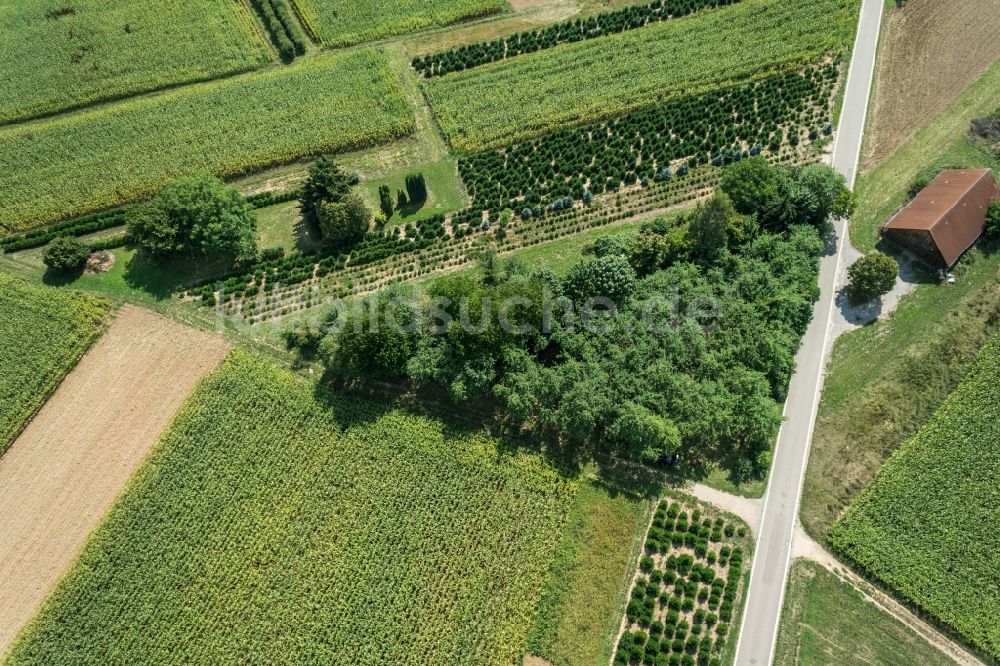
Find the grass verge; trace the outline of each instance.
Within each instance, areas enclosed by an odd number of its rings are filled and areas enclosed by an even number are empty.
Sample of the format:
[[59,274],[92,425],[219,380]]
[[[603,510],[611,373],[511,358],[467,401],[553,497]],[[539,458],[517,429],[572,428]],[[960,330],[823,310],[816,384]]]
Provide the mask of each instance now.
[[815,562],[799,559],[791,567],[783,608],[781,625],[777,639],[774,666],[895,666],[906,664],[919,664],[923,666],[947,666],[953,662],[923,639],[919,634],[863,597],[859,591]]

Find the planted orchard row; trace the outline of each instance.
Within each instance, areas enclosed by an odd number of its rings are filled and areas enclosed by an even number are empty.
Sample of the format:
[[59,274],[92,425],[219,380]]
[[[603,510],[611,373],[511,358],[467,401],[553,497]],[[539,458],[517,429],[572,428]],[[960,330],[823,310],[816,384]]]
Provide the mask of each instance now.
[[746,538],[746,529],[720,518],[704,515],[701,509],[676,502],[661,502],[654,516],[645,545],[645,556],[640,560],[639,571],[626,608],[626,627],[615,649],[614,663],[684,666],[721,664],[721,657],[730,636],[730,624],[734,619],[743,566],[743,551],[734,540]]
[[438,76],[491,62],[564,44],[621,32],[642,27],[649,24],[686,15],[704,9],[732,4],[740,0],[658,0],[648,4],[633,6],[554,24],[544,28],[516,33],[490,41],[465,45],[415,58],[411,64],[416,71],[426,77]]
[[497,210],[508,206],[528,217],[540,207],[563,207],[567,200],[587,200],[592,196],[640,182],[667,181],[695,166],[707,164],[721,166],[741,158],[766,152],[772,157],[779,154],[785,145],[797,146],[805,139],[814,140],[833,131],[829,121],[830,100],[837,77],[837,66],[831,63],[771,77],[764,80],[677,100],[605,121],[560,131],[499,149],[479,152],[459,160],[459,171],[477,209]]
[[466,211],[453,215],[448,222],[454,230],[452,235],[445,234],[432,243],[409,241],[398,252],[373,261],[357,262],[353,255],[329,266],[329,258],[317,262],[315,256],[294,255],[286,261],[293,269],[259,271],[255,274],[203,286],[188,292],[189,296],[201,296],[205,305],[220,305],[226,314],[237,315],[256,323],[329,301],[371,293],[392,283],[411,280],[429,274],[471,265],[473,251],[484,242],[494,243],[501,253],[535,245],[614,223],[649,211],[703,196],[711,191],[719,177],[719,169],[705,167],[673,181],[629,188],[614,197],[595,201],[589,206],[579,205],[529,220],[485,221],[482,212]]

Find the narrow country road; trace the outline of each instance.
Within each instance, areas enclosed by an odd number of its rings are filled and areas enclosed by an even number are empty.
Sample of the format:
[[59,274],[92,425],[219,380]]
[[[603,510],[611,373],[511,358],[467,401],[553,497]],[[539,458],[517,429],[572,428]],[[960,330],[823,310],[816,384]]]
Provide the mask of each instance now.
[[[814,308],[813,316],[796,357],[796,370],[790,381],[789,392],[784,411],[786,416],[778,437],[768,487],[765,495],[761,529],[753,562],[747,600],[738,642],[735,662],[736,666],[768,666],[772,660],[790,560],[792,541],[811,437],[823,379],[829,326],[835,295],[835,281],[847,231],[846,221],[837,221],[837,251],[822,258],[820,273],[821,296]],[[847,178],[848,184],[853,189],[871,87],[884,0],[864,0],[848,77],[845,97],[833,153],[833,166]]]

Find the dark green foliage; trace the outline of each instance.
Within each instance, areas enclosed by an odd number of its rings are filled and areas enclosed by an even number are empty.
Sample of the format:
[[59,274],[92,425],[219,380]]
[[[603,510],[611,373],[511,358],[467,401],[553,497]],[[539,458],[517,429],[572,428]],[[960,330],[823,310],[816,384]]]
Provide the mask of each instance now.
[[729,196],[738,212],[747,215],[755,215],[760,224],[769,229],[782,229],[794,224],[811,224],[825,229],[830,217],[849,217],[853,212],[854,200],[844,178],[830,167],[822,164],[811,164],[801,168],[774,167],[761,157],[754,157],[729,167],[724,172],[720,187]]
[[898,266],[894,258],[877,251],[873,251],[859,259],[848,268],[848,276],[849,280],[848,289],[852,299],[859,303],[868,301],[888,293],[894,287],[898,272]]
[[365,236],[371,220],[371,214],[358,194],[350,193],[338,201],[327,201],[320,204],[318,210],[318,222],[325,241],[334,249],[345,249],[355,244]]
[[43,253],[43,261],[47,267],[55,271],[68,272],[81,270],[90,252],[88,247],[75,237],[57,237],[45,249]]
[[[780,149],[785,127],[798,131],[807,120],[810,107],[825,107],[837,74],[836,66],[831,64],[773,76],[767,79],[676,100],[640,110],[610,120],[562,130],[500,149],[477,152],[459,160],[459,171],[477,208],[495,210],[510,206],[524,217],[564,208],[575,200],[587,200],[587,195],[616,190],[621,184],[684,177],[688,172],[688,165],[711,163],[721,166]],[[738,211],[751,208],[765,219],[773,216],[768,207],[756,208],[756,202],[740,201],[730,192]]]
[[575,42],[638,28],[648,24],[682,16],[707,8],[712,8],[733,4],[740,0],[656,0],[648,4],[633,6],[602,13],[583,19],[574,19],[530,31],[515,33],[505,38],[465,45],[415,58],[410,64],[416,71],[426,77],[441,75],[566,43]]
[[387,219],[392,217],[394,210],[390,190],[388,186],[383,184],[379,186],[378,193],[379,191],[379,201],[380,209]]
[[[757,232],[735,251],[722,246],[711,262],[690,252],[649,266],[640,280],[624,255],[613,253],[580,262],[561,280],[485,255],[481,278],[461,274],[437,280],[428,294],[431,299],[447,299],[442,318],[428,310],[402,372],[398,362],[376,371],[443,387],[458,402],[479,396],[496,396],[512,418],[549,442],[558,442],[582,457],[603,451],[646,460],[677,449],[744,461],[739,474],[759,473],[781,417],[780,405],[793,365],[793,356],[817,295],[816,270],[822,243],[815,228],[799,224],[780,233]],[[705,545],[712,529],[678,518],[674,533],[654,541]],[[686,231],[688,226],[659,221],[648,224],[632,242],[636,246]],[[616,312],[595,316],[572,305],[599,295],[609,296],[617,305]],[[512,331],[500,325],[496,306],[514,297],[523,301],[507,314],[513,324],[530,324],[529,330]],[[483,307],[493,303],[492,315],[483,320]],[[546,293],[566,299],[545,302]],[[358,357],[376,358],[376,350]]]
[[405,186],[410,205],[415,207],[420,206],[427,200],[427,193],[425,177],[421,172],[414,174],[410,174],[405,177]]
[[256,257],[256,217],[252,208],[238,191],[211,175],[204,174],[181,179],[163,189],[149,202],[132,209],[128,221],[128,235],[142,248],[155,258],[177,254],[226,256],[238,261]]
[[306,50],[306,43],[303,34],[288,5],[287,0],[251,0],[252,5],[261,19],[275,47],[283,60],[289,62],[299,55],[303,55]]
[[991,202],[987,212],[984,232],[987,238],[996,240],[1000,238],[1000,200]]
[[357,176],[343,171],[337,164],[333,156],[325,155],[319,158],[310,168],[308,175],[300,194],[300,209],[305,220],[310,223],[319,226],[319,217],[318,213],[320,202],[340,202],[349,192],[351,187],[359,182]]
[[620,305],[630,296],[636,287],[637,279],[635,271],[624,256],[613,254],[578,263],[572,267],[564,283],[565,294],[579,304],[584,304],[591,299],[602,299],[604,303],[608,300]]

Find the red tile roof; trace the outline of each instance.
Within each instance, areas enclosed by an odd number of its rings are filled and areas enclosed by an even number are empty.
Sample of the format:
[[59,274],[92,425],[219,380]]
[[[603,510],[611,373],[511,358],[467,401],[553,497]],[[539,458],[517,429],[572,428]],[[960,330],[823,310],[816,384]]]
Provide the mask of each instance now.
[[929,231],[946,265],[951,266],[979,237],[984,230],[986,212],[991,200],[1000,199],[1000,191],[990,169],[971,169],[967,170],[944,170],[885,226],[885,230]]

